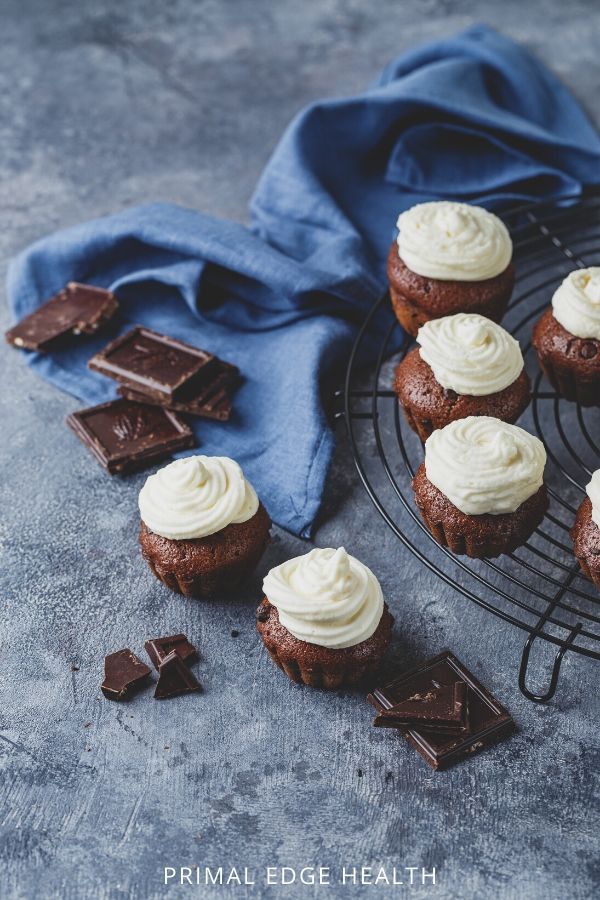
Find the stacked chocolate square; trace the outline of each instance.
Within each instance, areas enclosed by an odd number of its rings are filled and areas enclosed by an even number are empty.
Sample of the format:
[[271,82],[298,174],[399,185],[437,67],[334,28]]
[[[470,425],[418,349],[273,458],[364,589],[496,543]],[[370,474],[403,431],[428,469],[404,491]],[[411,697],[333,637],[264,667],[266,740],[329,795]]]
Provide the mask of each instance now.
[[403,675],[382,688],[375,689],[367,698],[378,711],[373,723],[377,727],[395,728],[401,733],[433,769],[443,769],[507,736],[514,729],[514,721],[508,712],[450,651],[445,651],[425,664]]
[[239,378],[239,370],[234,366],[205,351],[140,326],[136,327],[115,340],[88,361],[89,368],[116,380],[120,386],[117,392],[124,398],[138,402],[152,404],[172,411],[224,421],[230,418],[232,406],[230,392]]

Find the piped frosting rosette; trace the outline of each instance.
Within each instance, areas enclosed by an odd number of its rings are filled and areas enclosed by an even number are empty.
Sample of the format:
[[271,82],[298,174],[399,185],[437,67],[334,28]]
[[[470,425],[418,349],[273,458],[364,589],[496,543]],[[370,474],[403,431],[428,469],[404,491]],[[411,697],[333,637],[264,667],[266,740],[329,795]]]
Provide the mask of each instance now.
[[142,520],[151,531],[163,537],[174,540],[197,539],[216,533],[231,524],[241,523],[250,519],[258,511],[259,501],[253,487],[245,478],[241,468],[235,461],[226,457],[213,457],[197,455],[174,461],[147,479],[139,495],[139,507]]
[[334,549],[313,549],[308,554],[291,559],[270,570],[264,580],[263,589],[270,603],[277,607],[280,623],[299,640],[325,647],[336,649],[351,647],[369,638],[376,631],[382,616],[384,603],[380,584],[370,569],[348,553],[344,548]]
[[401,214],[397,220],[399,256],[410,270],[422,276],[442,280],[465,281],[480,281],[495,277],[505,270],[512,258],[512,242],[507,228],[497,216],[480,207],[449,201],[432,201],[416,205]]
[[578,338],[600,340],[600,267],[589,267],[571,272],[563,281],[554,294],[552,300],[553,317],[568,331]]
[[482,416],[471,416],[452,422],[441,429],[434,431],[425,443],[425,469],[427,477],[459,510],[468,515],[499,514],[512,513],[542,487],[546,453],[541,441],[521,428],[492,417]]
[[524,364],[519,343],[503,328],[484,316],[470,313],[459,313],[429,321],[420,328],[417,335],[417,341],[420,345],[419,355],[431,368],[436,379],[445,389],[452,390],[461,395],[480,396],[489,395],[503,390],[514,382],[522,372]]
[[600,528],[600,468],[593,473],[591,480],[586,487],[586,491],[592,505],[592,510],[591,517],[593,522]]

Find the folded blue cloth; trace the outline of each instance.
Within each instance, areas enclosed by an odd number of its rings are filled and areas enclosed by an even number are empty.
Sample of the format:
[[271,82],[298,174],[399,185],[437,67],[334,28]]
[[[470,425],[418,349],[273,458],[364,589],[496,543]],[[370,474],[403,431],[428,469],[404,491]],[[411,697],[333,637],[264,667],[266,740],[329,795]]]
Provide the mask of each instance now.
[[[26,354],[27,362],[44,378],[89,404],[115,397],[115,383],[86,369],[87,359],[115,334],[137,322],[203,347],[238,365],[247,380],[235,397],[235,414],[228,424],[194,420],[202,452],[237,458],[278,525],[308,537],[319,507],[335,440],[324,414],[320,388],[325,377],[339,371],[362,319],[385,284],[385,259],[398,213],[415,202],[441,196],[495,203],[508,199],[579,193],[584,184],[600,182],[600,138],[570,93],[544,67],[516,44],[481,25],[454,37],[408,53],[388,66],[374,86],[356,98],[315,103],[289,125],[260,180],[251,203],[251,229],[168,204],[145,205],[64,231],[31,245],[10,267],[7,292],[14,315],[21,319],[71,279],[113,288],[120,297],[120,313],[111,330],[93,339],[74,340],[72,349],[50,354]],[[390,320],[387,311],[373,325],[371,350]]]

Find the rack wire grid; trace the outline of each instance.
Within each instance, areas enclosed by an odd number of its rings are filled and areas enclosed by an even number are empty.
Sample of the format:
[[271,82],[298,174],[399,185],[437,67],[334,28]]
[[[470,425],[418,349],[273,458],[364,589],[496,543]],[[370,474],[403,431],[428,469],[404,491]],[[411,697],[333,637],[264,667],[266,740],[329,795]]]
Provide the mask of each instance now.
[[[532,402],[518,424],[541,437],[547,452],[546,478],[550,499],[548,514],[531,538],[516,552],[493,559],[475,560],[456,555],[436,543],[423,523],[414,504],[411,479],[423,458],[423,446],[406,422],[392,387],[394,370],[414,342],[405,335],[399,352],[392,352],[400,338],[401,326],[394,320],[383,338],[374,370],[368,375],[357,364],[372,320],[389,298],[387,291],[376,302],[360,330],[348,362],[344,391],[338,391],[340,406],[338,415],[344,417],[358,474],[373,504],[400,541],[431,571],[465,597],[528,634],[519,671],[519,689],[532,702],[545,703],[555,694],[563,657],[567,651],[600,660],[600,595],[581,572],[572,552],[569,530],[592,472],[600,466],[600,410],[565,401],[544,380],[529,339],[534,324],[549,304],[554,290],[573,268],[600,265],[600,188],[580,196],[522,204],[502,214],[513,238],[517,277],[512,299],[502,324],[520,341],[532,385]],[[538,638],[558,646],[546,692],[537,694],[527,688],[527,671],[532,644]]]

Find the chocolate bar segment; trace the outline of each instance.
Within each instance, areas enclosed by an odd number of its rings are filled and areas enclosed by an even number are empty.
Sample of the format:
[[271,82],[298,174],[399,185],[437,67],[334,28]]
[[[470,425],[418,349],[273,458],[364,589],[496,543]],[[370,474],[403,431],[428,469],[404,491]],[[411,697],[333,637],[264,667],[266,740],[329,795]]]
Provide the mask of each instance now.
[[70,282],[63,289],[4,334],[7,341],[17,347],[37,351],[46,351],[59,348],[68,336],[72,335],[93,334],[112,317],[118,307],[117,299],[110,291],[89,285]]
[[149,398],[142,393],[123,386],[116,389],[120,396],[139,402],[153,403],[168,409],[190,415],[222,421],[228,421],[232,411],[232,402],[227,392],[223,388],[205,403],[191,401],[186,403],[169,402],[165,403]]
[[415,727],[423,731],[451,734],[462,734],[468,729],[467,685],[463,682],[458,680],[454,685],[444,685],[422,692],[418,691],[388,709],[382,709],[375,718],[373,724],[378,727],[394,727],[398,728]]
[[174,452],[195,446],[195,439],[191,430],[175,413],[157,406],[136,403],[125,399],[119,399],[72,413],[67,419],[67,423],[105,469],[111,474],[123,474],[143,468],[152,463],[169,456]]
[[175,649],[164,658],[159,666],[159,679],[153,696],[157,699],[166,699],[186,693],[200,691],[201,687],[194,675],[187,667]]
[[122,384],[118,389],[118,393],[122,396],[140,402],[156,403],[172,410],[196,416],[222,421],[226,421],[230,418],[232,407],[230,392],[239,382],[239,371],[237,367],[222,361],[215,357],[215,363],[208,384],[200,388],[194,395],[182,400],[159,398]]
[[467,730],[459,735],[451,735],[438,732],[428,732],[418,727],[403,727],[398,730],[419,753],[433,769],[443,769],[507,736],[515,727],[514,721],[509,713],[463,664],[447,649],[428,662],[406,673],[383,688],[377,689],[367,698],[379,712],[392,709],[394,705],[417,693],[424,693],[461,682],[465,683],[469,720]]
[[88,364],[90,368],[116,380],[132,390],[141,392],[148,398],[158,401],[184,401],[193,397],[213,379],[216,367],[216,359],[212,354],[146,328],[137,326],[130,331],[115,340],[89,360]]
[[173,635],[147,640],[144,645],[147,653],[151,660],[154,667],[158,670],[163,661],[171,652],[176,651],[183,662],[190,663],[197,655],[197,649],[188,639],[185,634],[181,633]]
[[128,698],[132,693],[145,685],[151,672],[150,668],[145,664],[127,647],[105,657],[104,670],[104,680],[100,688],[107,699],[120,701]]

